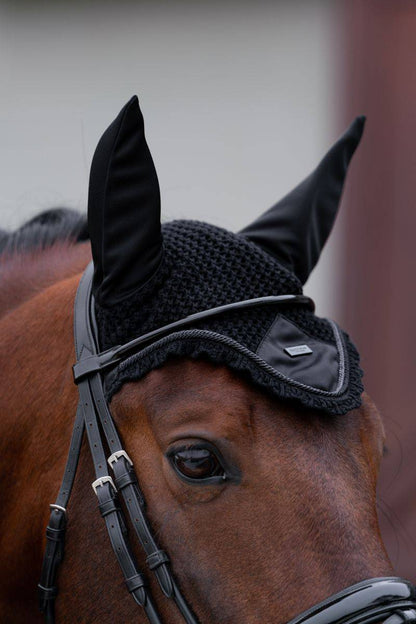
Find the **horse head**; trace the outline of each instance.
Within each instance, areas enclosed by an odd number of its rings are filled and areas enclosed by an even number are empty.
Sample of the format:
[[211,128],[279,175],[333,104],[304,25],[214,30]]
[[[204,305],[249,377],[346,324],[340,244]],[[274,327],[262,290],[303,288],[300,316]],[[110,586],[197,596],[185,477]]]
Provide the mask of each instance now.
[[[385,436],[378,410],[363,391],[357,351],[347,335],[332,322],[318,318],[301,288],[315,265],[335,220],[349,162],[362,135],[364,119],[358,117],[308,178],[252,224],[236,234],[200,222],[178,221],[161,225],[159,183],[146,140],[137,98],[133,98],[101,137],[91,167],[88,222],[93,262],[81,283],[75,310],[77,361],[74,372],[80,395],[76,422],[80,430],[86,428],[96,476],[84,448],[68,521],[67,556],[60,569],[61,592],[57,600],[58,622],[92,622],[123,621],[235,623],[246,622],[376,622],[402,608],[403,617],[416,618],[414,588],[391,576],[392,570],[380,536],[376,510],[376,482]],[[70,436],[67,411],[75,408],[75,390],[66,390],[54,398],[59,410],[48,430],[49,446],[41,451],[41,435],[36,441],[49,472],[36,472],[43,485],[41,501],[59,485],[59,475],[51,478],[51,469],[63,470],[64,436]],[[39,339],[73,298],[78,276],[58,282],[29,301],[26,318],[53,297],[48,319],[37,324]],[[64,346],[54,339],[58,370],[49,382],[54,389],[68,387],[68,318],[66,314],[55,326],[65,328]],[[60,559],[55,549],[67,524],[62,504],[53,505],[46,557]],[[41,581],[41,603],[50,617],[55,570],[45,561]],[[128,597],[92,500],[91,480],[117,557],[134,600]],[[124,524],[114,490],[124,497],[123,510],[140,538],[142,548],[125,546]],[[100,457],[99,446],[111,453],[112,478]],[[149,588],[140,572],[147,564],[156,574],[156,580],[149,572]],[[50,364],[40,362],[35,377],[43,377]],[[72,447],[81,443],[75,426]]]

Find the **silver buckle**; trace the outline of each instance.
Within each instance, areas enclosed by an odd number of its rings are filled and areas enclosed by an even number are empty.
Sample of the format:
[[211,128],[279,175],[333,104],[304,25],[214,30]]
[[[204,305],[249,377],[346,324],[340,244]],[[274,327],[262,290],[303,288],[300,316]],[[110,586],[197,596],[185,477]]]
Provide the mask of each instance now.
[[61,511],[64,513],[66,520],[68,516],[66,508],[65,508],[62,506],[55,504],[51,504],[49,505],[50,509],[53,509]]
[[115,493],[116,492],[117,492],[115,485],[112,478],[109,476],[106,476],[99,478],[92,483],[92,487],[96,495],[97,495],[97,488],[104,485],[104,483],[110,483]]
[[120,457],[124,457],[131,466],[133,466],[133,462],[132,461],[128,455],[125,450],[120,450],[115,452],[109,457],[107,461],[111,468],[112,468],[112,464],[117,462],[118,461]]

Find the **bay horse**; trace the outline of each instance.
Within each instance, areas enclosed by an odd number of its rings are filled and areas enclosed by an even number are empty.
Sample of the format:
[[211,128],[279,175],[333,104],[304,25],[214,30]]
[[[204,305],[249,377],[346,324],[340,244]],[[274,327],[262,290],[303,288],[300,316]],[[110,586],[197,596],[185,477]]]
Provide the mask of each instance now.
[[[157,183],[136,98],[132,99],[101,139],[92,165],[88,220],[65,209],[41,214],[15,233],[3,233],[1,240],[1,444],[0,589],[1,622],[44,622],[38,607],[37,585],[47,622],[69,623],[144,622],[258,623],[313,622],[416,622],[416,591],[408,582],[395,578],[380,536],[376,510],[376,481],[385,439],[380,415],[367,393],[349,411],[341,400],[350,387],[330,396],[302,376],[328,375],[310,353],[319,352],[322,359],[333,345],[304,331],[298,307],[309,302],[296,291],[289,303],[297,318],[296,331],[308,340],[287,357],[295,382],[265,362],[281,335],[270,338],[273,327],[285,332],[292,317],[279,307],[288,292],[250,291],[238,309],[230,309],[237,301],[207,300],[208,320],[186,319],[205,310],[189,309],[180,328],[183,341],[190,324],[206,342],[198,355],[182,347],[137,374],[137,343],[124,363],[118,360],[107,377],[100,348],[114,359],[112,334],[124,326],[124,343],[161,330],[154,319],[164,304],[160,267],[178,252],[178,231],[189,225],[160,228]],[[277,277],[305,282],[332,227],[348,163],[361,135],[363,120],[359,120],[330,152],[310,178],[238,236],[214,231],[222,258],[234,244],[243,245],[243,256],[260,254],[268,272],[273,261]],[[91,246],[94,269],[84,303],[97,311],[78,331],[97,335],[97,353],[77,354],[79,371],[74,368],[81,398],[80,423],[90,425],[82,399],[95,380],[106,388],[112,417],[125,449],[115,456],[111,468],[126,464],[124,476],[94,478],[95,444],[101,445],[103,422],[97,442],[84,438],[69,509],[54,503],[61,484],[78,401],[77,387],[73,382],[73,307],[82,273],[91,260]],[[127,585],[135,600],[130,599],[108,540],[106,524],[113,542],[114,523],[121,523],[120,549],[127,538],[124,530],[130,498],[115,507],[116,492],[130,487],[140,498],[139,503],[159,547],[149,568],[165,571],[178,594],[172,602],[152,574],[140,575],[150,559],[134,540],[128,548],[137,574]],[[226,317],[232,330],[245,313],[254,326],[266,306],[269,317],[261,349],[251,356],[246,345],[234,346],[215,360],[207,345],[215,318]],[[162,337],[166,344],[179,317],[172,296],[177,291],[194,299],[192,266],[184,279],[171,287]],[[52,588],[40,583],[43,554],[61,546],[66,531],[66,551]],[[155,274],[158,280],[150,326],[130,327],[139,300],[150,311],[148,288]],[[143,592],[153,614],[137,605],[139,592]],[[206,238],[215,230],[190,228]],[[149,358],[158,335],[147,340]],[[237,339],[222,336],[224,349]],[[165,278],[170,283],[176,278],[172,267]],[[238,276],[230,254],[230,275]],[[104,520],[99,517],[92,480]],[[54,515],[63,523],[53,528]],[[213,282],[223,279],[211,271]],[[124,317],[116,316],[125,303]],[[315,362],[308,368],[298,362]],[[136,480],[127,459],[134,464]],[[106,489],[108,500],[98,496]]]

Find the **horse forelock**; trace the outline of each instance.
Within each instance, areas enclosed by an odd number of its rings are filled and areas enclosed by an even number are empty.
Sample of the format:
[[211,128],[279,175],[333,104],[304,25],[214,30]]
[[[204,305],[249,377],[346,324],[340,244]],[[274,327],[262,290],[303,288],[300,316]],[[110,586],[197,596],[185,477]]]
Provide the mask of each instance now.
[[0,230],[0,255],[11,255],[22,252],[44,249],[59,241],[69,240],[73,242],[80,242],[88,239],[87,223],[86,216],[74,210],[65,208],[54,208],[43,211],[27,221],[15,231],[11,232],[4,230]]

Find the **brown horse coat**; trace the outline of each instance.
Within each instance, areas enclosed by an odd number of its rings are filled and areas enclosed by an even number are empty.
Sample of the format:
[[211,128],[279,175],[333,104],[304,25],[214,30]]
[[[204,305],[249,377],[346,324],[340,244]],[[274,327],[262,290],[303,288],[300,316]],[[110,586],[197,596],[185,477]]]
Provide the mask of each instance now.
[[[283,622],[326,596],[364,578],[389,574],[391,569],[379,536],[375,507],[375,485],[383,441],[383,429],[376,409],[366,396],[362,407],[345,417],[328,418],[316,413],[302,414],[266,396],[223,367],[179,360],[149,374],[143,381],[126,385],[113,401],[111,408],[136,470],[147,501],[150,519],[162,546],[169,552],[181,587],[202,622]],[[43,621],[37,611],[36,596],[49,503],[54,501],[62,475],[77,399],[70,368],[73,363],[72,308],[80,270],[88,260],[88,246],[60,246],[3,262],[2,270],[8,295],[0,325],[2,385],[0,432],[1,447],[0,460],[2,511],[0,519],[1,584],[0,595],[2,617],[9,622]],[[91,462],[84,447],[69,514],[66,556],[59,575],[60,594],[57,603],[57,622],[146,621],[126,591],[108,541],[90,484],[94,477]],[[216,444],[241,473],[241,483],[220,487],[185,486],[172,471],[164,453],[171,443],[180,440],[207,439]],[[159,609],[169,623],[182,621],[153,586]],[[13,310],[8,306],[13,294]]]

